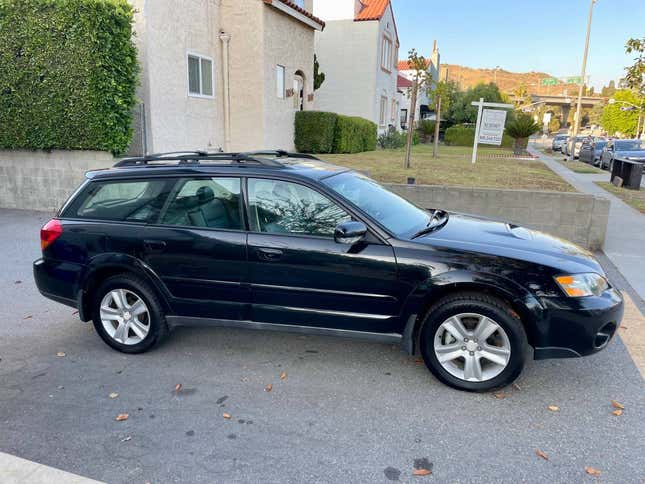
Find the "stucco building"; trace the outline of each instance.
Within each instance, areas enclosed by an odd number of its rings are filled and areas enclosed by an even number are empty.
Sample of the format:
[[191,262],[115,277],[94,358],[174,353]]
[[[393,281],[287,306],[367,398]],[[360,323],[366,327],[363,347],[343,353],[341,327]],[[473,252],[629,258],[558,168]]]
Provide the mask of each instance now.
[[390,0],[314,0],[314,15],[325,21],[326,25],[324,31],[317,31],[315,48],[321,70],[326,76],[326,80],[316,92],[315,106],[316,110],[329,111],[366,118],[376,123],[381,133],[391,125],[399,129],[399,109],[397,93],[397,67],[399,40],[393,11]]
[[313,108],[313,80],[314,32],[324,29],[324,22],[313,15],[313,0],[194,0],[162,1],[130,0],[137,10],[135,20],[136,40],[142,70],[139,97],[141,104],[135,115],[135,136],[131,150],[132,154],[198,149],[234,151],[277,148],[292,149],[295,111]]

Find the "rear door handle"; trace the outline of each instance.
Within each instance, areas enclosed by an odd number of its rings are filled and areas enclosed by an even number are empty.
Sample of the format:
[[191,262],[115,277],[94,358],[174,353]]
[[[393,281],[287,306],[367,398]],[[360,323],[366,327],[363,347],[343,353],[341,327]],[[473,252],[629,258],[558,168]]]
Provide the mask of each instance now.
[[144,249],[148,251],[160,252],[164,250],[166,246],[166,242],[161,240],[145,240],[143,241]]
[[258,248],[257,251],[259,258],[266,261],[276,261],[281,259],[283,255],[283,251],[279,249],[269,248]]

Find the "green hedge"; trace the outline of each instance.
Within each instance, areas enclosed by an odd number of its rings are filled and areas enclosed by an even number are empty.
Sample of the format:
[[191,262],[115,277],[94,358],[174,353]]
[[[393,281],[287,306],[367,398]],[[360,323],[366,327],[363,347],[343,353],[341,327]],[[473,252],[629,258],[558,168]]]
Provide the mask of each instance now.
[[376,124],[359,117],[350,117],[327,112],[307,111],[296,112],[295,123],[295,146],[298,151],[308,153],[354,153],[366,151],[372,151],[376,149],[376,141],[377,129]]
[[132,41],[133,9],[126,0],[0,0],[0,149],[82,149],[111,151],[116,154],[124,152],[130,144],[132,136],[132,112],[135,102],[138,72],[136,49]]
[[[446,129],[444,139],[445,144],[455,146],[473,146],[475,133],[475,127],[473,126],[456,125]],[[513,146],[513,138],[504,133],[501,146],[503,147],[510,148]]]

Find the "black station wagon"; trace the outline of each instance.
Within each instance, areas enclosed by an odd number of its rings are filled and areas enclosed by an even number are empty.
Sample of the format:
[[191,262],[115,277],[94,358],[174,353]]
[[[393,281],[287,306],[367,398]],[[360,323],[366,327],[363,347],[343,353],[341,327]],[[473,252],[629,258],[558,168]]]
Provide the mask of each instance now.
[[603,350],[615,333],[623,314],[622,296],[607,280],[603,270],[589,252],[561,239],[506,223],[414,206],[362,174],[323,162],[310,155],[274,151],[235,154],[194,152],[170,153],[123,160],[110,169],[94,171],[41,231],[42,258],[34,262],[35,280],[42,295],[78,309],[81,321],[92,321],[100,337],[113,348],[126,353],[142,353],[162,341],[174,325],[228,326],[364,338],[384,342],[400,342],[408,353],[420,352],[430,371],[444,383],[463,390],[484,391],[511,383],[520,373],[532,346],[535,359],[577,357]]

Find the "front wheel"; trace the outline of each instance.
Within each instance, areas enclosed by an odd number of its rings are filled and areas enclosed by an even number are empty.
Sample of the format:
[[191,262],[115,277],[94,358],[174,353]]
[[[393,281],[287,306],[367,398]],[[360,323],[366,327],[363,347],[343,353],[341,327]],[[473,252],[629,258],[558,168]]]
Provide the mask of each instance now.
[[422,327],[420,338],[421,353],[428,368],[439,380],[457,389],[478,392],[487,391],[510,384],[517,378],[523,369],[528,351],[527,337],[521,322],[514,311],[503,301],[485,294],[473,293],[463,293],[445,298],[431,309]]

